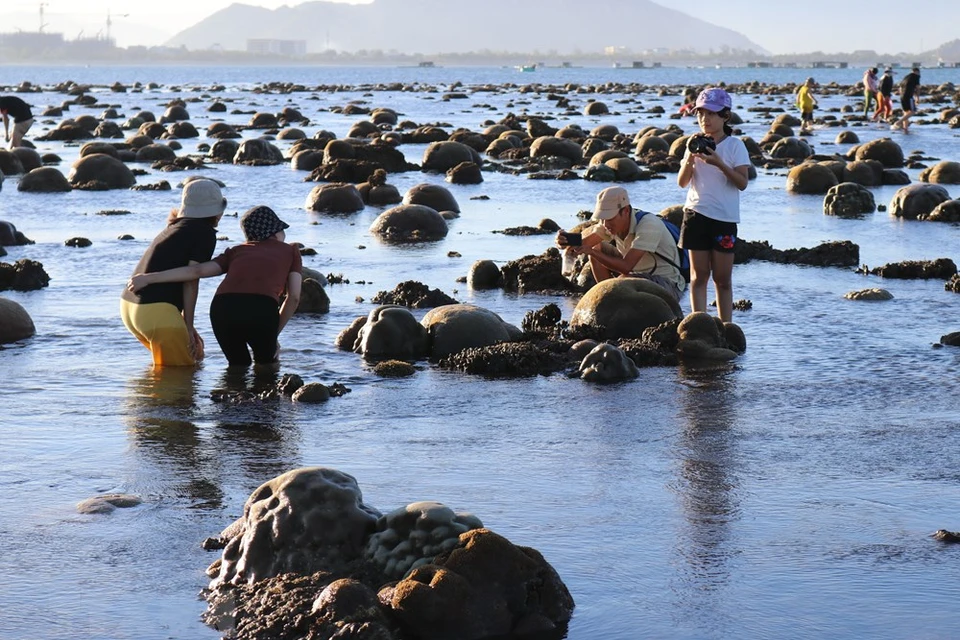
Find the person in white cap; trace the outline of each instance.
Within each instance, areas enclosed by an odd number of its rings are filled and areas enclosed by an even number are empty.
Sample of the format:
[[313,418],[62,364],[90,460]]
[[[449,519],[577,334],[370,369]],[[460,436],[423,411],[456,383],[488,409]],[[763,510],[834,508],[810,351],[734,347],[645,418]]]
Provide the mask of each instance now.
[[[198,279],[193,278],[181,283],[155,284],[134,292],[126,288],[121,295],[121,317],[128,330],[152,352],[154,366],[191,366],[204,357],[204,343],[194,326],[195,309],[198,293]],[[166,228],[157,235],[136,266],[134,273],[149,273],[206,262],[212,257],[216,243],[216,228],[226,207],[226,201],[218,184],[212,180],[195,178],[187,182],[182,190],[180,207],[172,210],[168,218]]]
[[211,261],[156,273],[134,274],[127,285],[132,292],[160,282],[177,282],[226,274],[211,302],[210,311],[211,324],[220,347],[231,367],[248,368],[253,361],[259,370],[274,371],[279,365],[279,335],[298,308],[302,285],[302,262],[298,247],[285,242],[287,224],[269,207],[262,205],[251,208],[240,217],[240,225],[246,239],[245,243],[229,248]]
[[691,308],[693,312],[706,311],[708,280],[713,279],[719,317],[723,322],[730,322],[732,317],[732,272],[735,246],[740,218],[740,191],[746,189],[749,179],[750,157],[743,142],[734,136],[729,121],[733,101],[723,88],[704,89],[697,98],[696,111],[701,132],[712,140],[713,145],[699,145],[696,153],[687,148],[678,175],[678,186],[688,188],[679,245],[689,251],[691,268],[690,291]]
[[[660,217],[655,215],[643,215],[631,206],[628,193],[623,187],[613,186],[602,190],[597,196],[592,225],[584,229],[580,236],[562,231],[558,232],[556,239],[557,245],[563,250],[587,255],[595,281],[599,282],[618,275],[645,278],[663,287],[678,302],[687,283],[679,268],[681,261],[676,242]],[[616,247],[616,255],[603,251],[602,242]]]

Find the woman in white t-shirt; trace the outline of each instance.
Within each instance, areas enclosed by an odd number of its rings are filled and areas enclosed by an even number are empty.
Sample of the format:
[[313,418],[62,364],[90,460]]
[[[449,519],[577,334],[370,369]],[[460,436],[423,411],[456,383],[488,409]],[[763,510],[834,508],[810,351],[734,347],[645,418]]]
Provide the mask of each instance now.
[[750,159],[744,143],[738,138],[732,136],[733,131],[728,122],[733,102],[727,92],[720,88],[707,88],[700,93],[694,106],[702,134],[711,139],[714,145],[701,145],[692,152],[688,145],[678,177],[678,183],[681,188],[689,187],[685,203],[680,246],[689,251],[691,267],[690,292],[692,312],[706,311],[706,295],[708,280],[713,279],[719,316],[722,321],[730,322],[732,318],[732,272],[739,214],[739,195],[748,185]]

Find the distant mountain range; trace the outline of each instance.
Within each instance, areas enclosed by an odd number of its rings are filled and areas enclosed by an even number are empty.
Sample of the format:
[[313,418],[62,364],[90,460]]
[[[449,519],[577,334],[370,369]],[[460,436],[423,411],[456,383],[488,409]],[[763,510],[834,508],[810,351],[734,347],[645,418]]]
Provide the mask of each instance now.
[[306,40],[306,53],[318,53],[328,50],[353,53],[363,50],[429,55],[486,51],[552,54],[599,53],[609,46],[626,53],[659,49],[684,50],[701,53],[753,50],[757,55],[769,52],[739,33],[646,0],[389,0],[376,0],[371,3],[354,5],[324,1],[307,2],[293,7],[285,6],[273,10],[235,3],[175,35],[165,45],[203,51],[215,46],[227,50],[247,50],[247,39]]

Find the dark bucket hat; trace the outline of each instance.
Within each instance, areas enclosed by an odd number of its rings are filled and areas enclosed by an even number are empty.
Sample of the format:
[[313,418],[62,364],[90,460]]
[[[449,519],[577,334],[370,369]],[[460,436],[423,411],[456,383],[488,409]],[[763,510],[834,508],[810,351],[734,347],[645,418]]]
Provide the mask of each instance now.
[[243,214],[240,220],[241,227],[247,241],[260,241],[270,237],[280,231],[287,229],[289,225],[281,220],[271,208],[263,205],[251,208]]

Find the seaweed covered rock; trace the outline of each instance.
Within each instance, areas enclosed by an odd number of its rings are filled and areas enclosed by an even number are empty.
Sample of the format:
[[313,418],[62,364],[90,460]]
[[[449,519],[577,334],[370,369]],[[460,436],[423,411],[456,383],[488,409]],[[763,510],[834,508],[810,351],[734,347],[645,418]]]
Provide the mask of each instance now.
[[478,260],[472,264],[467,277],[467,283],[473,289],[480,290],[497,288],[500,284],[502,276],[500,269],[493,260]]
[[357,330],[352,349],[368,360],[384,360],[389,359],[416,360],[426,356],[428,352],[428,336],[426,330],[406,307],[393,305],[382,305],[372,310]]
[[50,278],[40,262],[27,259],[21,259],[12,264],[0,262],[0,291],[8,290],[21,291],[31,291],[40,289],[49,285]]
[[960,162],[952,161],[942,161],[931,167],[929,167],[921,171],[919,178],[921,181],[935,184],[960,184]]
[[449,229],[446,221],[436,210],[426,206],[414,204],[403,204],[387,210],[380,214],[370,226],[370,232],[388,242],[411,242],[436,241],[446,237]]
[[832,187],[828,190],[824,199],[823,208],[824,214],[848,218],[861,216],[875,211],[876,205],[872,192],[859,184],[852,182],[843,182]]
[[685,317],[677,328],[678,336],[677,352],[684,358],[703,359],[717,361],[728,361],[737,358],[737,352],[732,349],[726,338],[727,330],[723,321],[704,312],[694,312]]
[[330,300],[323,285],[316,279],[309,277],[304,277],[302,283],[300,300],[295,314],[324,314],[329,313],[330,307]]
[[787,192],[802,194],[826,194],[830,189],[838,184],[837,176],[831,169],[820,163],[814,162],[805,162],[792,168],[788,174],[786,188]]
[[954,199],[939,203],[928,215],[921,214],[917,219],[938,222],[960,222],[960,200]]
[[425,315],[421,321],[429,336],[431,358],[440,359],[470,347],[482,347],[521,338],[522,333],[520,329],[504,321],[498,314],[483,308],[467,304],[452,304],[434,308]]
[[477,151],[464,143],[446,140],[430,143],[424,153],[422,164],[422,170],[427,171],[445,172],[464,162],[472,162],[478,166],[482,164],[482,158]]
[[392,292],[380,291],[371,299],[375,304],[388,305],[399,305],[411,308],[430,308],[457,303],[457,301],[438,289],[431,289],[426,285],[417,281],[410,280],[399,283]]
[[385,170],[378,168],[373,173],[366,181],[357,185],[357,189],[366,204],[375,206],[394,205],[402,202],[402,197],[396,187],[386,183],[387,175]]
[[233,164],[255,166],[265,166],[282,164],[285,160],[280,149],[268,141],[259,138],[245,140],[241,142],[234,155],[232,160]]
[[440,368],[455,370],[490,378],[531,377],[539,375],[549,375],[568,367],[568,357],[558,350],[551,348],[549,343],[516,342],[504,342],[482,347],[466,348],[439,360],[438,364]]
[[445,180],[453,184],[463,185],[480,184],[484,181],[479,164],[472,162],[462,162],[447,171]]
[[438,212],[451,211],[458,213],[460,212],[460,208],[453,194],[445,187],[441,185],[426,183],[421,183],[410,188],[403,197],[403,204],[408,205],[420,205],[431,208]]
[[132,171],[122,162],[118,159],[109,155],[97,153],[80,158],[74,163],[67,177],[68,180],[73,187],[79,189],[128,189],[136,183],[136,179]]
[[845,299],[857,301],[885,301],[893,299],[894,296],[887,290],[879,288],[870,288],[861,290],[849,292],[844,295]]
[[891,263],[869,270],[870,274],[893,279],[939,279],[948,280],[957,273],[957,267],[953,260],[948,258],[941,258],[936,260],[924,261],[904,261],[896,263]]
[[338,214],[351,213],[364,209],[364,201],[356,186],[350,183],[329,183],[314,187],[306,198],[305,209],[309,211]]
[[561,257],[557,247],[551,247],[542,254],[538,256],[529,255],[519,259],[507,262],[501,269],[502,277],[502,286],[504,290],[523,293],[559,291],[569,291],[573,288],[570,282],[561,274]]
[[437,558],[434,563],[417,568],[407,577],[395,585],[381,589],[379,599],[388,605],[403,630],[422,640],[478,640],[482,638],[562,630],[573,614],[574,600],[553,567],[534,549],[513,545],[510,541],[487,529],[476,529],[461,535],[459,544],[454,550]]
[[621,349],[611,344],[603,343],[598,345],[583,358],[579,368],[580,374],[582,379],[590,382],[607,383],[617,382],[638,377],[639,371],[633,360]]
[[859,246],[852,241],[838,241],[826,242],[811,248],[804,247],[784,250],[772,248],[767,241],[737,241],[735,249],[735,263],[742,264],[755,259],[785,264],[800,264],[824,267],[830,266],[837,267],[850,267],[859,265]]
[[424,501],[412,503],[383,515],[378,519],[375,532],[368,537],[363,556],[379,567],[388,578],[400,579],[413,569],[431,562],[439,555],[453,550],[458,544],[460,534],[483,526],[479,518],[469,513],[457,512],[438,502]]
[[889,138],[880,138],[866,143],[856,148],[855,157],[858,160],[875,160],[880,162],[885,168],[892,169],[901,168],[904,164],[904,156],[901,146]]
[[937,184],[920,183],[909,185],[901,188],[895,193],[889,207],[890,215],[906,219],[920,219],[929,215],[940,204],[950,199],[949,194],[945,188]]
[[35,326],[32,319],[26,310],[18,302],[0,297],[0,344],[10,343],[30,337],[35,334]]
[[571,317],[570,323],[571,329],[583,325],[597,329],[603,338],[624,338],[641,337],[645,329],[682,316],[682,312],[676,300],[659,285],[641,278],[612,278],[594,285],[579,301]]
[[60,193],[72,191],[72,187],[66,177],[55,167],[46,166],[33,169],[23,176],[20,180],[17,186],[18,191],[34,193]]
[[312,467],[290,471],[262,484],[246,501],[241,523],[224,548],[218,574],[213,583],[251,583],[287,572],[304,573],[340,568],[361,556],[365,541],[381,514],[363,503],[361,491],[353,477],[337,470],[323,467]]

